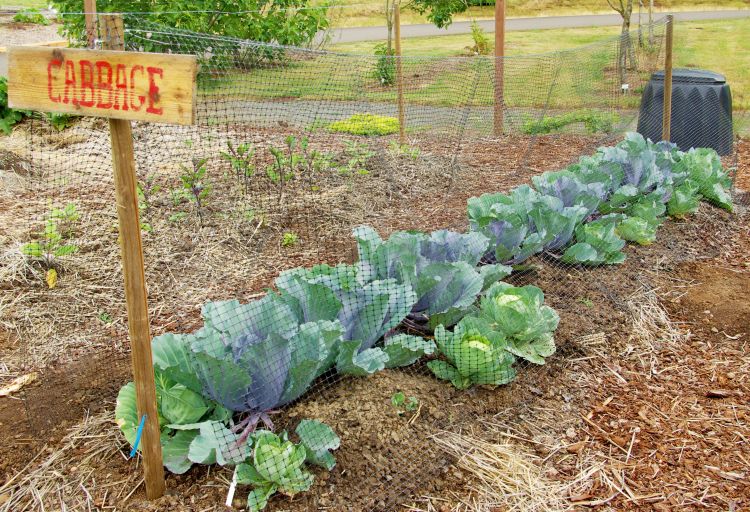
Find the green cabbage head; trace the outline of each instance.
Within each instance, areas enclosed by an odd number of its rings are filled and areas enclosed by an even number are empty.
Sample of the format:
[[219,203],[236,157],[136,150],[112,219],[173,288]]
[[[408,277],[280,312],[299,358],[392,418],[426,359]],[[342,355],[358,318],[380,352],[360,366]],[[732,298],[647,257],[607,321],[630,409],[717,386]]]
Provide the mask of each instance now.
[[553,308],[544,305],[544,294],[538,287],[532,286],[515,287],[503,282],[498,282],[489,289],[481,302],[478,319],[491,330],[500,333],[505,339],[508,352],[536,364],[544,364],[546,358],[555,353],[555,345],[553,335],[559,323],[559,317]]
[[491,331],[484,333],[478,329],[470,327],[474,319],[467,318],[458,323],[452,332],[447,331],[443,325],[439,325],[435,330],[435,339],[440,353],[447,359],[428,362],[428,366],[435,376],[444,380],[449,380],[457,389],[465,389],[476,384],[498,385],[507,383],[513,380],[516,374],[512,366],[516,358],[506,349],[507,345],[502,335],[497,332]]

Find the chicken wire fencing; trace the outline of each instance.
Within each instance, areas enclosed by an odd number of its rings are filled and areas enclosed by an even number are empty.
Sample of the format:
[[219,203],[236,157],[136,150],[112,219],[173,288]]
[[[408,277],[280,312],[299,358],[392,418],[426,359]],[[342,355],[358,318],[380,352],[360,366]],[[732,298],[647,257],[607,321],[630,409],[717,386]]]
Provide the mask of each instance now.
[[[683,152],[668,143],[653,144],[628,131],[635,130],[642,89],[663,61],[664,22],[655,25],[650,39],[632,33],[581,48],[534,56],[441,58],[350,55],[259,43],[177,30],[136,15],[125,15],[127,50],[197,55],[200,64],[196,124],[186,127],[134,123],[140,218],[145,258],[164,461],[170,472],[181,474],[198,464],[219,464],[244,485],[252,509],[396,510],[422,494],[447,492],[456,481],[447,473],[456,459],[428,440],[436,431],[461,429],[482,417],[484,406],[459,417],[441,411],[462,389],[505,384],[554,355],[558,314],[591,288],[619,306],[628,299],[589,278],[593,267],[625,261],[625,242],[651,244],[667,213],[680,218],[698,209],[700,197],[727,209],[736,161],[707,151]],[[134,444],[139,421],[130,367],[107,124],[100,118],[61,119],[56,124],[33,119],[4,140],[4,197],[10,215],[24,219],[10,235],[2,273],[3,288],[14,292],[4,309],[5,325],[20,349],[7,356],[8,376],[36,374],[36,383],[22,388],[23,408],[17,417],[29,440],[46,438],[90,412],[113,409],[127,441]],[[495,77],[498,64],[503,68],[503,130],[495,135]],[[398,68],[402,77],[405,142],[399,141]],[[354,480],[356,493],[342,496],[329,490]],[[698,219],[710,233],[713,220],[705,206]],[[274,498],[275,494],[297,495],[292,502]],[[661,126],[660,117],[640,121]]]

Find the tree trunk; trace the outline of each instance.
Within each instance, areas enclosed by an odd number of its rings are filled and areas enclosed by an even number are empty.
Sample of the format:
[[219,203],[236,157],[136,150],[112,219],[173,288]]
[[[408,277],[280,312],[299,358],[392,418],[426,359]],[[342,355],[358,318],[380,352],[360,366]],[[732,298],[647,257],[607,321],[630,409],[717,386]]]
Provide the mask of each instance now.
[[653,21],[653,12],[654,0],[649,0],[648,19],[649,26],[648,33],[648,37],[649,45],[653,46],[654,42]]
[[387,29],[387,50],[389,56],[393,54],[393,8],[395,5],[395,0],[392,4],[390,0],[386,0],[385,5],[385,9]]
[[619,47],[618,64],[620,74],[621,84],[626,84],[626,71],[628,67],[628,56],[631,51],[632,42],[631,44],[629,32],[631,25],[631,20],[633,5],[633,0],[620,1],[621,9],[620,13],[623,19],[621,34],[621,38]]

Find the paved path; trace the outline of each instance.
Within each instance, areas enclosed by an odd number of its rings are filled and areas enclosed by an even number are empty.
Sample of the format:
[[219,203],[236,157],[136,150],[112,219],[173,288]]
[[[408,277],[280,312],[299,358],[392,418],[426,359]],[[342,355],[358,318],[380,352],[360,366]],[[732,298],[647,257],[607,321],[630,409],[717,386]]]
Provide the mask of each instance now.
[[[506,23],[506,30],[513,31],[544,29],[611,26],[621,25],[621,18],[619,14],[612,14],[538,17],[520,18],[509,18]],[[374,27],[356,27],[335,29],[331,31],[331,43],[341,43],[376,40],[385,40],[387,36],[386,26],[376,26]],[[401,29],[402,38],[459,34],[466,34],[471,32],[471,21],[461,21],[452,23],[447,29],[439,29],[431,24],[425,24],[403,25]],[[705,11],[675,12],[674,16],[677,21],[687,21],[721,19],[732,19],[750,17],[750,9],[744,10],[727,10]],[[487,32],[494,32],[494,20],[479,20],[478,24]],[[655,15],[655,19],[659,19],[666,14],[660,13]],[[632,18],[633,23],[637,21],[637,12]],[[645,23],[648,16],[644,14],[642,19]]]

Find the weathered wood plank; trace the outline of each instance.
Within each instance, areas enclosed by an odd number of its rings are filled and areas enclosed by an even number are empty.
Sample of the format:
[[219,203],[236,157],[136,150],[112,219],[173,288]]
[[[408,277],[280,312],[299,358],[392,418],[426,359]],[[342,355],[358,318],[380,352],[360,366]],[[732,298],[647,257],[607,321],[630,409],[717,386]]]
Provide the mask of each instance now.
[[171,124],[189,125],[194,123],[197,63],[195,56],[96,50],[31,47],[15,47],[9,49],[9,104],[12,108],[93,116]]

